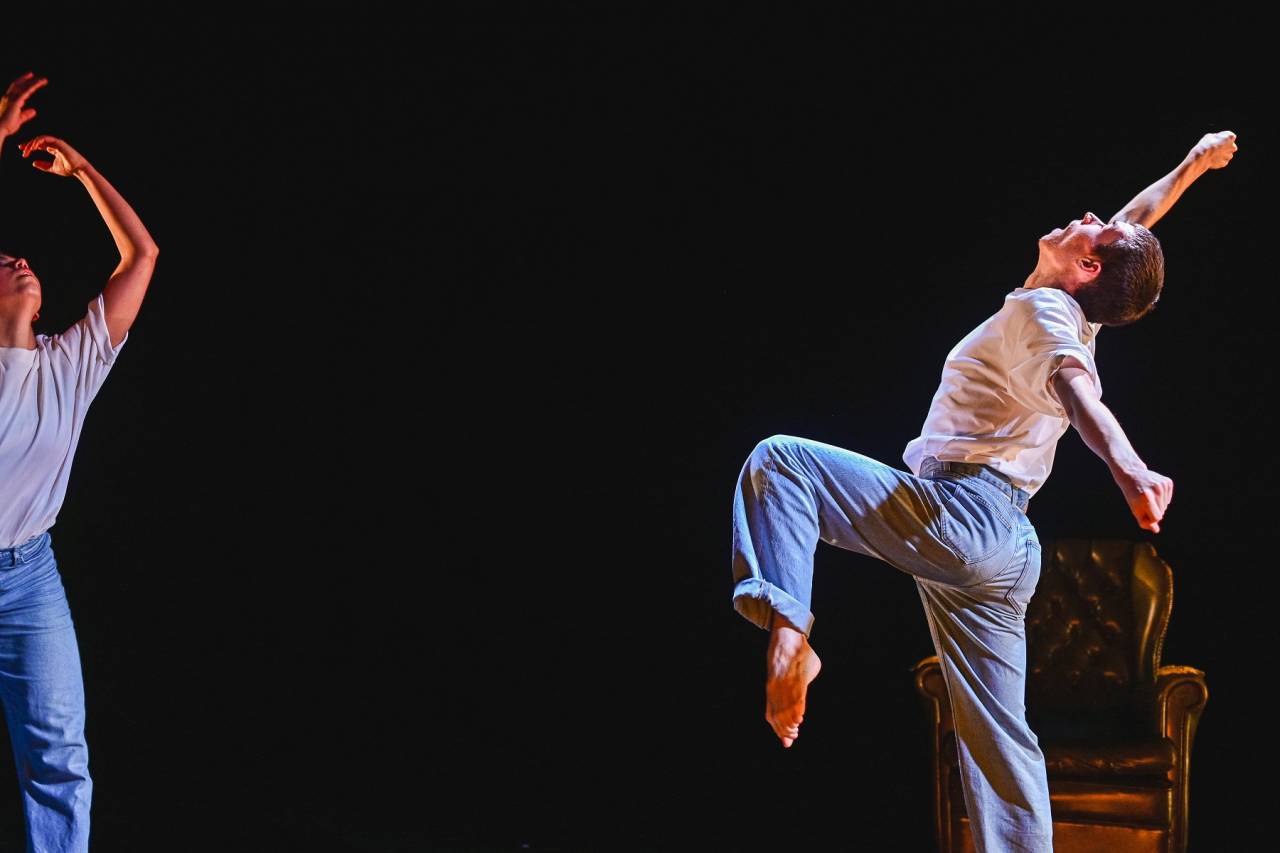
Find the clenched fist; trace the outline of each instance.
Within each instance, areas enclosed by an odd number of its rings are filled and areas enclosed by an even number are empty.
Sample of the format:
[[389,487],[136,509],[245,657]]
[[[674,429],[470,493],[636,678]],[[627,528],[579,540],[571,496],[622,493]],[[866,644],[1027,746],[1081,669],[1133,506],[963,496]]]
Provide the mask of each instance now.
[[1228,129],[1220,132],[1205,134],[1192,150],[1193,158],[1202,159],[1208,169],[1216,169],[1225,167],[1232,158],[1234,153],[1238,148],[1236,144],[1236,134]]
[[1140,526],[1155,533],[1160,531],[1159,522],[1162,518],[1173,494],[1173,480],[1148,468],[1136,473],[1117,473],[1115,478]]

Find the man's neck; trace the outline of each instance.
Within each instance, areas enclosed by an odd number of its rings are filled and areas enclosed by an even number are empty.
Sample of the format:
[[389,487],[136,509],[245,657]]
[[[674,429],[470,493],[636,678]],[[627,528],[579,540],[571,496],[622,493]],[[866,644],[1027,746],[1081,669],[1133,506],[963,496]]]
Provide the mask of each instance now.
[[1036,270],[1031,273],[1026,280],[1023,286],[1026,289],[1033,289],[1043,287],[1052,287],[1070,292],[1069,288],[1060,283],[1055,276],[1047,272]]

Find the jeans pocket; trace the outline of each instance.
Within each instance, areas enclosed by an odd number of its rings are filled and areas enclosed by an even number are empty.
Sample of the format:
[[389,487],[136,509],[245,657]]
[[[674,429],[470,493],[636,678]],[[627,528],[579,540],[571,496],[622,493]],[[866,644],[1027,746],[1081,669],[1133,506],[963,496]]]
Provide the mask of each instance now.
[[1004,508],[979,486],[946,479],[935,480],[939,488],[940,508],[940,538],[956,557],[982,577],[978,582],[983,582],[1007,567],[1018,525],[1012,513],[1018,511],[1010,504]]
[[1041,571],[1041,545],[1033,539],[1027,539],[1026,544],[1026,554],[1022,569],[1015,583],[1010,587],[1005,596],[1006,601],[1016,612],[1020,616],[1024,616],[1037,587]]

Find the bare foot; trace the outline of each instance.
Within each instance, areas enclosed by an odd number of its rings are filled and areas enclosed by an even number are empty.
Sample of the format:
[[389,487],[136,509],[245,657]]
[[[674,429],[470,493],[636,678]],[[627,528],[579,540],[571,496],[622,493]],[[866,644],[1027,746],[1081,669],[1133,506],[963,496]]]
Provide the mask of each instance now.
[[821,662],[803,633],[789,625],[777,624],[773,629],[767,656],[766,707],[766,719],[788,749],[798,736],[799,725],[802,721],[808,684],[819,674]]

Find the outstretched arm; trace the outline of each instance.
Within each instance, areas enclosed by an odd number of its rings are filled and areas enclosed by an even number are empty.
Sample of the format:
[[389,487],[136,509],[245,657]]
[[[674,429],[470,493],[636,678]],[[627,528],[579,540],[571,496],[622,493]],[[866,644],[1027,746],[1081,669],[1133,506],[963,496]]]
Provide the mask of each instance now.
[[1207,170],[1222,168],[1229,162],[1237,148],[1235,142],[1236,134],[1228,130],[1205,134],[1175,169],[1142,191],[1109,220],[1108,224],[1118,221],[1123,221],[1142,225],[1149,229],[1165,214],[1187,188]]
[[32,165],[38,169],[65,177],[73,175],[85,186],[111,232],[122,259],[102,290],[106,322],[113,347],[121,342],[137,316],[154,270],[159,249],[135,212],[109,182],[78,152],[64,141],[48,135],[40,135],[23,144],[23,156],[28,157],[36,151],[48,152],[54,156],[53,162],[33,159]]
[[1053,390],[1067,412],[1069,421],[1077,430],[1088,447],[1106,463],[1139,525],[1156,533],[1160,530],[1159,524],[1172,497],[1174,484],[1170,478],[1150,470],[1136,453],[1115,417],[1101,400],[1086,367],[1069,355],[1050,379]]

